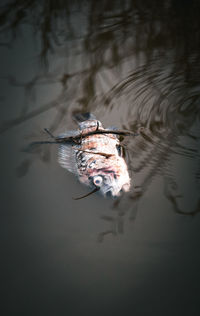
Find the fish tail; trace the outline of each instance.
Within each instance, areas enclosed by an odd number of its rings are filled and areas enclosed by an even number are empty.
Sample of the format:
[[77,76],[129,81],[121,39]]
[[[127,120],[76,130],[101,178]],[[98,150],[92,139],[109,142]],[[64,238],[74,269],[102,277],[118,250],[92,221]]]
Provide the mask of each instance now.
[[74,119],[79,123],[89,120],[96,120],[96,118],[92,113],[88,112],[84,113],[80,113],[74,114]]
[[82,130],[93,127],[102,127],[102,126],[101,122],[96,119],[96,118],[92,113],[88,112],[86,113],[78,113],[74,115],[74,119],[75,119],[79,126],[79,129]]

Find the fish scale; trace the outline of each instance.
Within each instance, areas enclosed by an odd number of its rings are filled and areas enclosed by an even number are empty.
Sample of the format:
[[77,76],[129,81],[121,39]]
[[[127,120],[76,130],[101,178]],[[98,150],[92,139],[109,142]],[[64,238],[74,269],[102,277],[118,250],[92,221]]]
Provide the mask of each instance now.
[[[109,191],[109,195],[113,197],[119,196],[122,191],[128,192],[130,188],[130,179],[126,163],[122,155],[122,151],[117,149],[120,147],[120,142],[118,138],[115,134],[96,134],[88,136],[83,136],[90,132],[95,132],[97,130],[107,131],[103,127],[101,122],[95,119],[93,115],[87,115],[87,119],[84,121],[78,122],[79,124],[81,139],[81,143],[73,145],[65,144],[61,144],[59,152],[59,161],[61,166],[76,174],[80,182],[92,188],[96,188],[105,197]],[[69,133],[73,135],[73,132]],[[82,119],[84,119],[83,115]]]

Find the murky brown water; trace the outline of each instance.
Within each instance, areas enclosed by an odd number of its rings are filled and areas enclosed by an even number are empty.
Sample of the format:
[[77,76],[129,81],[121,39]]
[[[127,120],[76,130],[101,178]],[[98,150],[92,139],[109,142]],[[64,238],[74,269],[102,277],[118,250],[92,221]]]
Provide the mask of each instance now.
[[[1,7],[0,26],[1,89],[0,93],[1,111],[0,137],[1,147],[1,219],[0,223],[1,241],[1,285],[2,315],[118,315],[200,315],[199,295],[200,289],[200,232],[200,114],[199,110],[200,92],[200,65],[199,61],[200,27],[200,3],[196,1],[156,1],[93,1],[50,1],[32,2],[8,1]],[[57,145],[38,146],[33,153],[23,152],[24,147],[32,141],[50,139],[43,130],[46,126],[56,135],[66,130],[76,128],[72,119],[73,113],[91,111],[106,127],[112,125],[135,131],[141,126],[145,128],[139,136],[125,138],[126,156],[132,180],[132,190],[118,200],[103,199],[97,194],[76,202],[72,198],[87,193],[87,188],[78,183],[74,175],[61,168],[57,162]]]

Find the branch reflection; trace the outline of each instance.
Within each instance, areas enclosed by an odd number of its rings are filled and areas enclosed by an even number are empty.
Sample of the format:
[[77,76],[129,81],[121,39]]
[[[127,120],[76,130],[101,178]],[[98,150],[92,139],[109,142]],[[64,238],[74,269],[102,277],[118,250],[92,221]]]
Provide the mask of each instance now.
[[[24,90],[26,101],[22,107],[19,116],[3,123],[0,127],[0,134],[55,107],[57,113],[48,129],[53,132],[61,128],[64,116],[72,117],[74,113],[90,111],[101,115],[118,113],[123,128],[135,131],[141,126],[145,127],[144,133],[133,139],[125,139],[124,145],[127,149],[130,170],[136,179],[140,179],[138,192],[133,186],[133,192],[113,203],[113,208],[120,211],[112,222],[114,226],[109,233],[123,233],[123,219],[129,208],[131,219],[136,216],[138,204],[155,176],[162,176],[164,183],[163,192],[172,205],[174,211],[183,214],[196,214],[199,210],[199,140],[200,136],[199,121],[200,117],[199,106],[200,98],[199,89],[200,65],[199,61],[200,27],[199,11],[200,5],[199,1],[138,1],[83,1],[39,1],[41,2],[16,0],[0,6],[0,46],[11,48],[15,38],[27,27],[31,28],[33,37],[39,42],[38,61],[42,66],[32,78],[24,82],[10,74],[4,79],[9,81],[10,85]],[[38,87],[57,86],[58,93],[54,100],[34,107],[35,98],[38,93]],[[180,159],[182,164],[189,163],[188,173],[180,180],[176,171]],[[38,158],[48,161],[51,149],[39,147],[37,153]],[[26,159],[18,169],[18,174],[22,176],[29,170],[32,161]],[[185,200],[191,199],[192,191],[196,192],[189,210],[184,209]],[[188,191],[182,188],[182,182],[188,182]],[[104,232],[99,239],[102,239],[108,232]],[[120,213],[122,209],[126,210],[124,214]],[[104,216],[103,220],[108,221]]]

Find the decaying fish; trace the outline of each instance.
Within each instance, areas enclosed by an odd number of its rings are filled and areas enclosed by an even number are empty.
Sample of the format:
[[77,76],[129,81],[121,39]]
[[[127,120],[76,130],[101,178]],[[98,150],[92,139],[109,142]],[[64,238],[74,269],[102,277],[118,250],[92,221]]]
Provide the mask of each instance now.
[[[71,172],[77,175],[80,182],[90,187],[95,191],[99,191],[104,196],[118,197],[122,191],[128,192],[130,188],[130,179],[126,163],[123,156],[123,151],[118,136],[112,132],[108,134],[104,133],[100,134],[102,131],[111,130],[111,128],[107,129],[104,129],[100,121],[97,120],[94,115],[88,113],[76,116],[76,118],[79,125],[79,131],[69,131],[57,137],[58,142],[67,137],[75,137],[80,134],[84,136],[78,140],[80,141],[71,143],[63,142],[59,145],[58,160],[61,166]],[[94,134],[87,136],[83,135],[96,131],[101,132],[98,134]],[[112,128],[114,133],[117,128]]]

